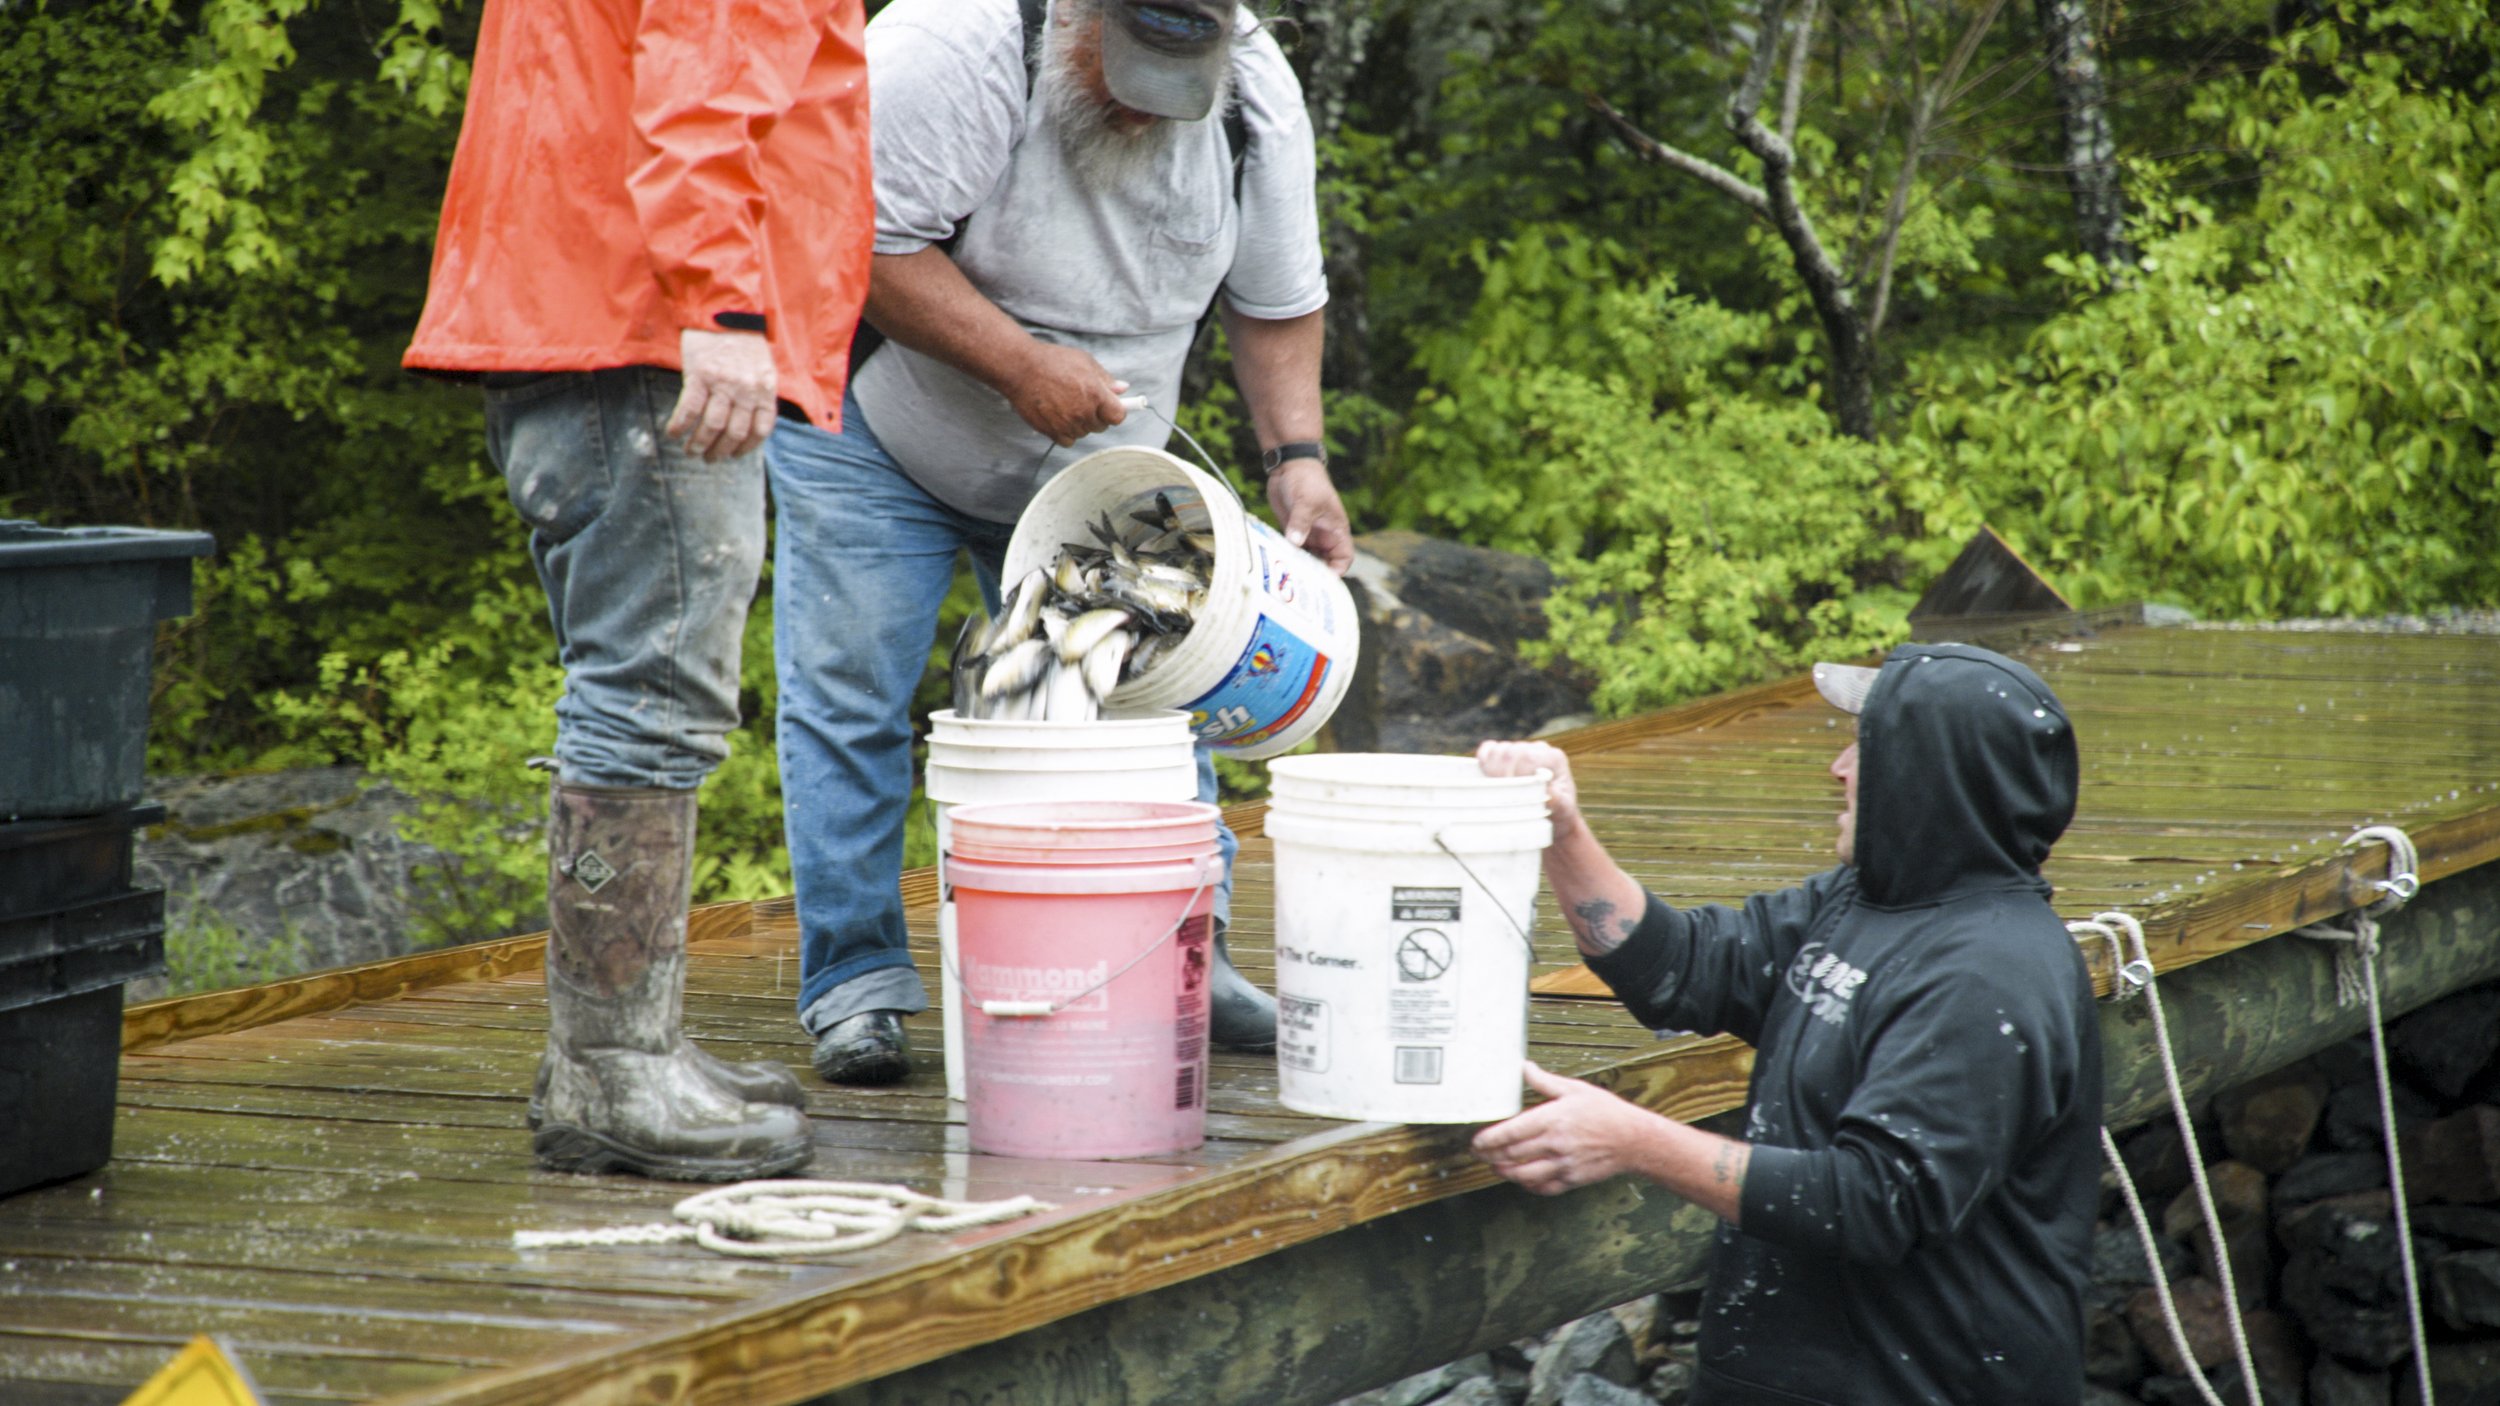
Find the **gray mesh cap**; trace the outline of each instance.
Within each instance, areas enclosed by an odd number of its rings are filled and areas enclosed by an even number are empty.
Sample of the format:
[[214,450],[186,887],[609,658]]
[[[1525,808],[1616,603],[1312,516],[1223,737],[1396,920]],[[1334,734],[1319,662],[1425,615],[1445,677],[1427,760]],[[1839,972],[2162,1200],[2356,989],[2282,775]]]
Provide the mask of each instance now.
[[1816,663],[1812,670],[1813,680],[1818,691],[1826,701],[1836,708],[1853,715],[1860,714],[1880,672],[1877,668],[1834,663]]
[[1212,108],[1230,60],[1230,46],[1236,8],[1235,0],[1104,0],[1100,59],[1109,94],[1124,106],[1160,117],[1188,121],[1204,118]]

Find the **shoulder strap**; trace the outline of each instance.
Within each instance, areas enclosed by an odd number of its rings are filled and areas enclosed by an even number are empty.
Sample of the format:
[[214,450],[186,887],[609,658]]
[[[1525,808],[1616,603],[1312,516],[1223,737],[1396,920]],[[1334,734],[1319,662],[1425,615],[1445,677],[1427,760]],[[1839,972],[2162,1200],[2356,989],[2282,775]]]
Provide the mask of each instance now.
[[1027,64],[1029,97],[1032,65],[1036,62],[1040,40],[1047,13],[1048,0],[1018,0],[1022,26],[1023,50]]

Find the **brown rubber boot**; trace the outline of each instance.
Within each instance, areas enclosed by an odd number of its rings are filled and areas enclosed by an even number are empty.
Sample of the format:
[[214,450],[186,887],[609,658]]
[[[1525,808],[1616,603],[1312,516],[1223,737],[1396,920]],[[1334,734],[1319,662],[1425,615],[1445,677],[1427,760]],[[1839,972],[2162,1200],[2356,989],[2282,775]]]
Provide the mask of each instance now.
[[559,1171],[623,1171],[670,1180],[725,1181],[776,1175],[807,1164],[813,1153],[805,1117],[793,1107],[738,1098],[709,1076],[681,1032],[686,927],[696,810],[693,791],[597,788],[557,782],[553,788],[550,823],[549,937],[546,970],[550,1025],[542,1119],[532,1142],[540,1164]]

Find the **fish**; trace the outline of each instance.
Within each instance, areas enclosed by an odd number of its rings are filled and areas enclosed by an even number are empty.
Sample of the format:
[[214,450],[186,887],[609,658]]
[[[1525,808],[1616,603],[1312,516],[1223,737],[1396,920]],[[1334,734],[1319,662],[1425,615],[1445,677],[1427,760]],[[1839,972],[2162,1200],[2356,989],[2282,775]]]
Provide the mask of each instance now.
[[1192,630],[1207,601],[1217,553],[1215,536],[1202,524],[1193,527],[1167,491],[1157,491],[1149,502],[1116,515],[1106,510],[1085,525],[1092,542],[1064,542],[1049,566],[1029,571],[1004,593],[996,617],[968,616],[950,657],[954,702],[960,716],[991,719],[1089,720],[1099,716],[1110,693],[1154,668]]

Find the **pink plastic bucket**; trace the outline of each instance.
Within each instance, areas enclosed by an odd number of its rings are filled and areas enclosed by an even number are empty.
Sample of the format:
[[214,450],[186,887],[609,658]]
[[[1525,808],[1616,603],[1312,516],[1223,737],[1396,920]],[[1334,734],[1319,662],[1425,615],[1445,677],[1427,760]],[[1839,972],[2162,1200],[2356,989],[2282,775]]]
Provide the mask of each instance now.
[[969,1142],[975,1151],[1036,1158],[1099,1159],[1163,1154],[1196,1148],[1204,1138],[1207,1022],[1214,890],[1222,875],[1212,806],[1190,801],[965,805],[952,812],[947,877],[954,894],[963,992]]

